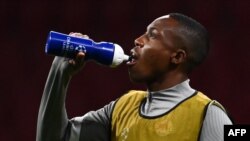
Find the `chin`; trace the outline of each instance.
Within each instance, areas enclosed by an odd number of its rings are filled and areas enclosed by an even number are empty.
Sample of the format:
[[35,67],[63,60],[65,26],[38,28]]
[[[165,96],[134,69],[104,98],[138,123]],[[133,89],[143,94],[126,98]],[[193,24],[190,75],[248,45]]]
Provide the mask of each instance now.
[[131,82],[138,83],[145,83],[146,82],[145,78],[140,75],[136,75],[131,73],[129,73],[129,75]]

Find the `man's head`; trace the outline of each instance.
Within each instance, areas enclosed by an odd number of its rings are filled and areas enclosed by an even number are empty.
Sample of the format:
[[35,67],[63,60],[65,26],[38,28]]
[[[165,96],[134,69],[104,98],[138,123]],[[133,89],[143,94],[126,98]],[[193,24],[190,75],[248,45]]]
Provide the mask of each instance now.
[[177,13],[172,13],[168,15],[173,19],[176,20],[179,24],[179,29],[175,31],[180,35],[178,36],[182,36],[183,45],[183,49],[186,51],[187,55],[187,60],[185,65],[187,73],[193,70],[193,68],[194,68],[203,62],[207,55],[209,50],[209,39],[207,30],[201,24],[195,20],[191,18],[181,14]]
[[150,83],[156,81],[164,81],[165,78],[168,77],[169,73],[176,72],[173,74],[188,74],[191,70],[202,62],[205,58],[207,54],[209,46],[208,43],[208,37],[206,29],[200,24],[196,21],[184,15],[177,13],[171,13],[171,14],[164,16],[158,18],[148,25],[146,33],[142,35],[135,40],[135,47],[131,51],[134,60],[128,63],[129,67],[130,76],[133,81]]

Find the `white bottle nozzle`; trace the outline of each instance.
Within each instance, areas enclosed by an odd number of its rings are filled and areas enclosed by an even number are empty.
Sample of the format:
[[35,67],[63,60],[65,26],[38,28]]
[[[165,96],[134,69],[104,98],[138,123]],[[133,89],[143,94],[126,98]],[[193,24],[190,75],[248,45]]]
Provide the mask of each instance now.
[[129,60],[129,56],[125,54],[124,55],[124,61],[128,61]]
[[115,67],[119,65],[123,62],[129,60],[129,56],[124,54],[124,52],[121,46],[117,44],[114,44],[115,48],[114,49],[114,53],[113,60],[111,66],[111,67]]

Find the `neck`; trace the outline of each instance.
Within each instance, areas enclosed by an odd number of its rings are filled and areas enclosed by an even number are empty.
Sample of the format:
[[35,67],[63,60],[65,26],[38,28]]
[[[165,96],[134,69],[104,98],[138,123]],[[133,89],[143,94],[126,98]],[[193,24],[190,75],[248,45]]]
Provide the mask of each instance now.
[[147,87],[149,91],[158,91],[160,90],[167,89],[176,85],[186,80],[187,78],[188,80],[188,76],[186,74],[180,73],[179,73],[172,72],[168,73],[163,76],[159,77],[160,78],[156,80],[151,82],[147,83]]

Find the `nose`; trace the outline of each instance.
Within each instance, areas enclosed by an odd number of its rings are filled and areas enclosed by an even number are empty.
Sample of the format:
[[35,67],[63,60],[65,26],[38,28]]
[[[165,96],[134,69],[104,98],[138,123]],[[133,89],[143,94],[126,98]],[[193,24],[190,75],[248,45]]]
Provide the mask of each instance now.
[[138,47],[142,48],[144,46],[143,35],[141,35],[141,36],[136,39],[135,39],[134,43],[136,47]]

